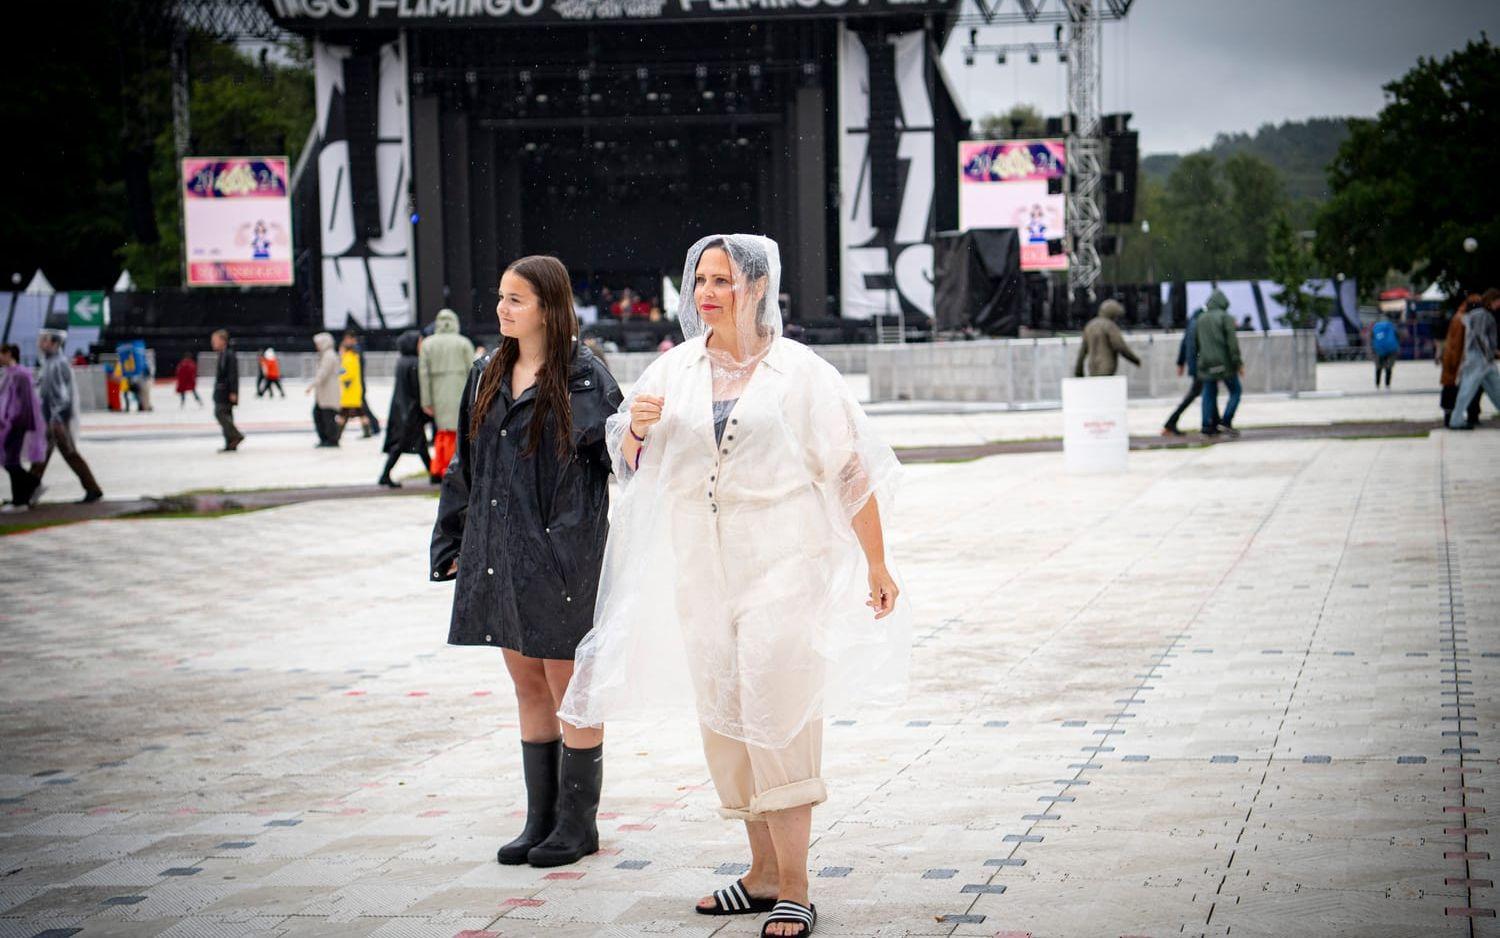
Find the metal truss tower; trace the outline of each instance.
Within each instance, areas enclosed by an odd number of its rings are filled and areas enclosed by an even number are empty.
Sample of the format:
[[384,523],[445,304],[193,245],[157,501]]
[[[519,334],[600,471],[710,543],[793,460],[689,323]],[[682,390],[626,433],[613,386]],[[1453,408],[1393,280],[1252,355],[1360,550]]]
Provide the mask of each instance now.
[[1101,33],[1100,0],[1072,0],[1069,6],[1067,78],[1070,120],[1066,145],[1071,184],[1067,199],[1066,221],[1069,262],[1068,280],[1070,300],[1075,302],[1084,297],[1092,304],[1102,267],[1097,245],[1105,226],[1101,200],[1106,154],[1101,122]]

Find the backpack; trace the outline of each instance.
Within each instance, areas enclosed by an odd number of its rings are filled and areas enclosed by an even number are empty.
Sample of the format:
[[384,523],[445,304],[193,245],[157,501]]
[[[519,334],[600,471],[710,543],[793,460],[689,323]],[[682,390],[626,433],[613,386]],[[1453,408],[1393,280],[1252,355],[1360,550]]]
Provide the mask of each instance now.
[[1393,354],[1399,351],[1399,343],[1395,325],[1386,319],[1373,325],[1372,334],[1372,346],[1377,355],[1386,355]]

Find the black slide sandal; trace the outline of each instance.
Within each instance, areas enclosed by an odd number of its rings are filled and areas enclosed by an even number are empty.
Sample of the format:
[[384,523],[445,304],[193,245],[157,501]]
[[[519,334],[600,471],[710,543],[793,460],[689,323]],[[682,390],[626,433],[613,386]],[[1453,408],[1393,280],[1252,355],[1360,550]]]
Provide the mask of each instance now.
[[756,914],[771,911],[778,902],[771,898],[758,898],[750,896],[741,879],[737,881],[729,887],[717,890],[712,895],[716,905],[707,909],[695,906],[695,910],[700,914],[714,916]]
[[812,904],[806,907],[788,900],[781,900],[776,902],[771,914],[762,926],[761,933],[762,938],[780,938],[768,935],[767,928],[773,924],[802,924],[803,930],[791,938],[803,938],[813,933],[817,919],[816,907]]

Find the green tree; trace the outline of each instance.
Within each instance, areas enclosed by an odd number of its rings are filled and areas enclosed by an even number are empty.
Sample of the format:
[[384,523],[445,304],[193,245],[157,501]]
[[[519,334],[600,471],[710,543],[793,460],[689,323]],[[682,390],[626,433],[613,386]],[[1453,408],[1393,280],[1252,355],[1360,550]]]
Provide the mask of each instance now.
[[1311,251],[1311,247],[1295,229],[1286,213],[1280,210],[1270,223],[1267,234],[1267,260],[1271,278],[1280,289],[1272,296],[1286,308],[1286,319],[1295,328],[1309,328],[1328,315],[1332,305],[1329,299],[1316,296],[1305,291],[1306,283],[1318,275],[1319,263]]
[[1198,279],[1227,278],[1231,273],[1228,266],[1232,256],[1231,215],[1226,187],[1213,157],[1205,153],[1195,153],[1183,158],[1168,179],[1163,199],[1158,247],[1158,276],[1164,279]]
[[1286,200],[1283,183],[1275,168],[1263,159],[1245,152],[1231,154],[1222,166],[1228,189],[1228,209],[1234,246],[1231,270],[1235,277],[1265,277],[1268,273],[1268,241],[1273,220],[1286,214]]
[[1002,114],[992,114],[982,117],[979,122],[979,131],[980,139],[992,140],[997,139],[1026,139],[1045,136],[1045,121],[1041,113],[1034,105],[1022,103],[1014,105],[1007,111]]
[[[1436,281],[1449,289],[1474,289],[1492,285],[1500,264],[1500,174],[1495,171],[1494,142],[1500,138],[1500,50],[1484,35],[1442,59],[1419,59],[1417,66],[1385,87],[1387,103],[1375,120],[1352,122],[1350,135],[1328,171],[1333,196],[1318,215],[1317,252],[1327,265],[1372,286],[1382,283],[1388,270],[1412,271],[1424,282]],[[1465,238],[1477,239],[1477,251],[1464,249]]]

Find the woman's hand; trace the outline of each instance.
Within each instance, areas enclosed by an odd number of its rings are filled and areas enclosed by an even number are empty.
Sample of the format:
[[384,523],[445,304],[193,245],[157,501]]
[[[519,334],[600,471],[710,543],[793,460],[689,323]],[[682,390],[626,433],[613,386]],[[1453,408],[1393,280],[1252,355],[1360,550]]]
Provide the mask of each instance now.
[[875,610],[875,619],[884,618],[894,610],[896,601],[900,591],[884,563],[870,566],[868,578],[870,589],[870,597],[866,604]]
[[449,566],[446,576],[455,576],[458,568],[458,562],[456,558]]
[[633,434],[638,438],[644,438],[651,427],[660,421],[664,400],[661,396],[642,394],[636,397],[632,403],[630,411],[631,415],[630,428]]

